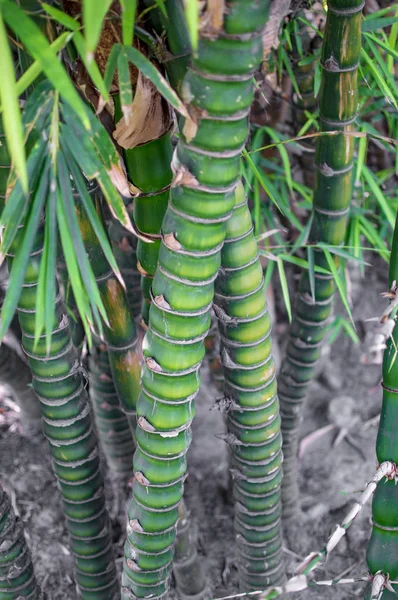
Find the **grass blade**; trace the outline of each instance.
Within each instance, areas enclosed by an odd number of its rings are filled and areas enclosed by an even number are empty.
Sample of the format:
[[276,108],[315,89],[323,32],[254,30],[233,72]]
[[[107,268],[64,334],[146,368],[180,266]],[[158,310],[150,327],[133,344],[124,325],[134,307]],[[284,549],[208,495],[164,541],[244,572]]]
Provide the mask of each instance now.
[[9,327],[16,310],[24,281],[26,269],[29,261],[30,254],[32,250],[36,234],[41,221],[43,208],[46,200],[49,183],[48,179],[49,165],[48,159],[46,166],[41,176],[39,184],[33,199],[23,232],[23,238],[17,250],[15,258],[13,259],[7,291],[1,313],[0,336],[0,341]]
[[349,317],[354,329],[356,329],[355,325],[349,305],[344,285],[341,279],[331,253],[327,248],[323,248],[324,253],[331,273],[333,275],[334,281],[339,292],[341,299]]

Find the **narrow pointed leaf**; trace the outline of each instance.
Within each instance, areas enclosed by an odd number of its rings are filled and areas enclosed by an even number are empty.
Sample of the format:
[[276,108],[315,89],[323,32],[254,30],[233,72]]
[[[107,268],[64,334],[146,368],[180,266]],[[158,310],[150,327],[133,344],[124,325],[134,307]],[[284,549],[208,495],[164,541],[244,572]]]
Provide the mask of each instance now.
[[395,221],[395,217],[394,213],[392,209],[389,205],[383,193],[380,188],[376,179],[374,175],[367,166],[364,166],[362,171],[364,178],[373,194],[378,202],[388,221],[391,227],[394,228]]
[[125,46],[132,46],[133,40],[135,19],[136,17],[137,0],[120,0],[122,9],[122,41]]
[[9,27],[24,41],[24,45],[27,49],[34,59],[38,60],[41,66],[43,71],[56,89],[60,92],[61,96],[68,102],[79,117],[86,129],[89,129],[89,121],[87,117],[87,109],[63,66],[59,60],[56,54],[39,28],[17,5],[6,0],[2,0],[1,9],[4,19]]
[[116,261],[107,235],[104,229],[98,214],[89,195],[81,173],[78,166],[73,159],[69,152],[67,154],[67,163],[74,180],[85,210],[96,235],[107,260],[109,264],[119,281],[124,285],[119,268]]
[[41,220],[43,208],[46,200],[49,182],[48,182],[49,160],[44,170],[34,197],[31,206],[24,229],[23,238],[19,247],[13,260],[8,287],[1,314],[0,341],[6,332],[11,322],[16,310],[24,281],[26,269],[32,249],[35,237]]
[[22,188],[25,194],[28,192],[28,178],[24,146],[22,122],[16,85],[13,60],[8,42],[6,31],[2,17],[0,12],[0,56],[1,64],[0,91],[0,96],[3,112],[2,120],[8,148],[17,173],[21,181]]
[[72,251],[73,243],[72,239],[70,235],[63,205],[61,193],[58,187],[57,190],[56,213],[62,248],[69,277],[69,279],[76,303],[89,344],[92,342],[91,327],[93,323],[93,319],[91,309],[85,292],[74,252]]
[[99,312],[107,323],[107,318],[106,311],[101,298],[92,268],[88,259],[81,233],[75,209],[71,187],[69,174],[62,153],[58,157],[58,171],[59,185],[62,197],[65,215],[73,245],[72,248],[75,253],[81,276],[84,285],[91,305],[97,328],[100,321]]
[[153,83],[159,92],[179,113],[187,118],[190,118],[186,107],[167,81],[155,66],[140,52],[136,48],[128,47],[124,49],[128,58],[142,73],[146,77]]
[[133,103],[132,89],[129,64],[127,57],[124,51],[121,51],[118,56],[118,60],[117,64],[118,68],[118,78],[121,108],[126,123],[129,123],[132,113],[132,101]]
[[83,0],[83,20],[85,32],[86,52],[86,59],[90,63],[93,59],[93,55],[99,40],[106,15],[113,0]]
[[117,65],[118,56],[122,48],[120,44],[115,44],[112,48],[110,53],[108,59],[104,75],[105,88],[109,91],[111,87],[114,75],[116,71]]
[[292,314],[290,298],[287,280],[283,262],[282,260],[277,260],[277,264],[279,277],[285,306],[288,314],[289,322],[291,322],[292,318]]
[[334,279],[335,283],[340,295],[341,299],[353,326],[355,330],[356,329],[355,325],[349,305],[344,285],[334,261],[331,253],[327,248],[323,248],[324,253],[329,267]]

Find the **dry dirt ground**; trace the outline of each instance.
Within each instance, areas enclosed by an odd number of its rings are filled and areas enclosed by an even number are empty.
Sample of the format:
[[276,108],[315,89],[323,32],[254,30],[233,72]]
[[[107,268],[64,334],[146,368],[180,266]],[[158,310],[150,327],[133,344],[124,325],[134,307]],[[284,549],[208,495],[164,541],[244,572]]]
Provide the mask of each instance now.
[[[284,548],[287,567],[289,573],[308,552],[320,550],[336,524],[340,522],[363,486],[375,472],[375,442],[377,430],[377,419],[381,405],[381,367],[361,364],[360,359],[364,351],[364,343],[356,346],[349,339],[341,334],[325,358],[322,373],[314,383],[305,410],[302,431],[304,439],[300,464],[300,481],[305,521],[290,535],[290,543]],[[25,525],[36,566],[37,579],[50,600],[73,600],[77,599],[72,578],[72,559],[69,553],[67,536],[62,517],[60,497],[52,470],[46,443],[41,435],[27,436],[17,421],[0,428],[0,465],[1,479]],[[220,413],[209,410],[218,394],[209,381],[206,367],[203,374],[204,386],[197,402],[197,415],[194,425],[194,439],[189,453],[190,475],[187,481],[187,502],[200,531],[200,551],[211,581],[214,599],[237,592],[237,572],[234,564],[232,519],[233,511],[228,492],[228,461],[226,444],[213,435],[223,431],[223,421]],[[324,566],[315,571],[314,578],[320,580],[330,579],[345,573],[349,576],[366,575],[365,551],[371,528],[370,505],[363,510]],[[353,315],[359,331],[363,330],[363,322],[381,312],[380,292],[386,289],[387,267],[378,261],[376,266],[366,271],[365,279],[357,286]],[[348,599],[352,597],[362,598],[364,584],[358,584],[312,589],[290,597],[314,599]],[[122,562],[123,514],[115,522],[114,538],[120,567]],[[287,326],[283,323],[275,328],[276,337],[282,340]],[[341,426],[349,428],[348,436],[339,435]],[[114,502],[110,492],[109,503]]]

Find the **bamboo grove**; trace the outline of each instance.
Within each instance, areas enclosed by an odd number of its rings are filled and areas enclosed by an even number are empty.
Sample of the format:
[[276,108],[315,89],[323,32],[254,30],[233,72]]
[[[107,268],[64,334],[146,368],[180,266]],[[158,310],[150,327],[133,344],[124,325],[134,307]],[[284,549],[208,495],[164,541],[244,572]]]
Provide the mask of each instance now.
[[[325,24],[314,36],[301,3],[292,2],[279,19],[276,0],[174,0],[50,2],[0,0],[0,63],[5,80],[0,80],[1,123],[0,138],[1,262],[7,265],[9,276],[2,307],[0,335],[16,330],[31,373],[21,359],[21,378],[12,377],[12,352],[4,345],[0,350],[0,375],[18,391],[27,428],[40,418],[61,495],[78,597],[87,600],[124,600],[171,597],[173,584],[180,599],[208,600],[214,595],[198,546],[198,535],[184,492],[203,359],[222,367],[214,406],[225,412],[226,433],[219,435],[228,444],[236,562],[241,592],[270,589],[264,599],[297,589],[287,578],[282,539],[294,523],[301,524],[297,457],[303,404],[309,392],[332,319],[336,288],[345,300],[341,277],[347,253],[343,250],[359,207],[353,202],[358,146],[358,115],[364,21],[362,0],[327,0]],[[290,45],[287,57],[295,66],[287,72],[293,78],[292,115],[295,132],[309,131],[299,160],[311,197],[307,223],[291,209],[278,204],[271,172],[261,171],[259,149],[250,150],[253,99],[261,100],[261,84],[271,66],[263,43],[276,19],[280,42],[285,32]],[[381,598],[393,598],[398,574],[397,487],[391,472],[398,473],[398,435],[395,424],[398,365],[396,358],[397,268],[398,234],[396,226],[391,250],[389,308],[381,317],[390,324],[383,364],[383,404],[376,450],[379,463],[390,467],[374,484],[373,522],[367,557],[371,583],[383,576]],[[291,261],[301,272],[280,372],[273,354],[271,311],[267,305],[268,267],[272,257],[260,244],[283,229],[270,228],[257,238],[262,205],[301,231]],[[22,524],[12,510],[5,479],[0,488],[0,600],[37,599],[41,594]],[[117,498],[124,498],[128,489],[121,574],[115,560],[113,533],[106,498],[102,454]],[[305,561],[305,575],[328,553],[327,549]],[[276,254],[283,296],[289,295],[284,268]],[[320,87],[317,95],[315,55],[320,47]],[[394,211],[381,203],[391,225]],[[286,31],[292,26],[297,36],[292,44]],[[373,582],[364,597],[375,598]]]

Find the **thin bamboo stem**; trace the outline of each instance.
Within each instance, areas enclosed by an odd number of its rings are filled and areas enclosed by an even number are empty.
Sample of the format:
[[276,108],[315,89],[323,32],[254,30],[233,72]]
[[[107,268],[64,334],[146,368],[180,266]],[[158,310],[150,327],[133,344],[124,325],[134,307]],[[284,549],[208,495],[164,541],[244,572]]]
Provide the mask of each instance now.
[[272,355],[271,326],[264,288],[264,280],[251,218],[243,188],[239,186],[236,196],[236,204],[229,221],[222,254],[220,271],[216,282],[215,311],[219,321],[221,344],[221,357],[224,369],[225,387],[225,397],[230,400],[227,421],[228,433],[225,438],[232,451],[232,473],[234,481],[233,490],[235,505],[235,527],[241,588],[247,590],[282,584],[284,577],[280,520],[281,514],[280,492],[282,469],[282,462],[279,405],[276,393],[275,366]]
[[[391,300],[390,306],[391,312],[384,310],[381,323],[389,322],[392,328],[392,332],[389,338],[384,352],[383,369],[383,401],[376,448],[378,462],[393,461],[398,464],[398,423],[397,419],[398,377],[397,345],[398,341],[398,328],[396,322],[397,289],[396,284],[398,280],[398,214],[397,216],[390,260],[389,279],[391,290],[388,295]],[[382,573],[389,579],[398,580],[398,490],[396,473],[386,484],[377,488],[372,505],[373,523],[372,533],[367,552],[367,562],[371,574]],[[394,598],[398,590],[398,585],[393,585],[390,590],[383,589],[382,596],[383,600]]]
[[[309,244],[323,243],[337,247],[343,243],[352,192],[354,138],[349,133],[353,130],[357,106],[357,72],[361,43],[362,0],[330,0],[323,44],[321,62],[323,71],[320,95],[320,123],[322,132],[333,130],[341,131],[337,136],[317,137],[316,156],[316,179],[314,193],[312,223],[309,238]],[[282,487],[283,512],[286,519],[295,516],[299,510],[299,493],[297,479],[297,457],[300,421],[303,403],[314,375],[332,309],[335,287],[333,275],[314,274],[314,291],[312,287],[310,275],[306,270],[301,277],[286,353],[278,380],[278,389],[281,406],[284,464],[284,477]],[[326,257],[322,249],[314,248],[314,264],[329,270]],[[333,259],[338,266],[338,255]]]

